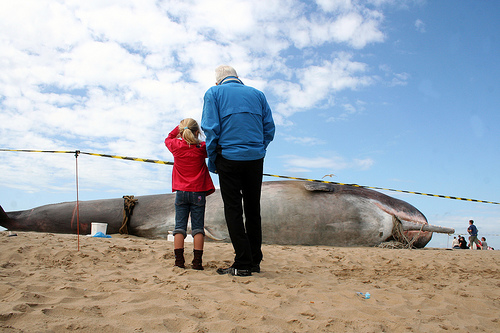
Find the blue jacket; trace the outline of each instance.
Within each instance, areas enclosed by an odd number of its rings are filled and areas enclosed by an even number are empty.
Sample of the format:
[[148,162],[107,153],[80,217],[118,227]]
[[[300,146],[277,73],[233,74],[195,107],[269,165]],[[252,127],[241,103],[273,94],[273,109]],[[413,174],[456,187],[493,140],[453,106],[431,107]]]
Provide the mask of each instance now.
[[267,145],[274,139],[275,127],[271,111],[264,94],[260,91],[254,88],[246,86],[236,77],[226,77],[219,85],[211,87],[205,94],[201,127],[206,137],[206,147],[209,160],[208,165],[209,171],[216,172],[215,161],[219,148],[223,157],[229,160],[245,161],[250,160],[257,160],[265,157]]

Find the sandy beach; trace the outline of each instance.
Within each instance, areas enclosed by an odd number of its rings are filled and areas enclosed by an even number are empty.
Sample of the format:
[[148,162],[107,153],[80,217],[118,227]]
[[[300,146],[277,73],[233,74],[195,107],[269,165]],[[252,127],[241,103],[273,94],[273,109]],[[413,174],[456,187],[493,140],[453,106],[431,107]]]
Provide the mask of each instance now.
[[[215,271],[217,267],[230,265],[233,254],[231,243],[206,243],[204,259],[205,271],[189,269],[192,256],[192,243],[186,243],[188,269],[173,267],[172,243],[165,240],[153,240],[116,234],[107,239],[79,236],[73,235],[22,232],[12,237],[5,231],[0,233],[0,332],[319,332],[500,332],[500,251],[483,251],[434,249],[412,250],[377,248],[356,248],[265,245],[261,273],[248,277],[219,276]],[[370,299],[363,299],[357,292],[370,293]]]

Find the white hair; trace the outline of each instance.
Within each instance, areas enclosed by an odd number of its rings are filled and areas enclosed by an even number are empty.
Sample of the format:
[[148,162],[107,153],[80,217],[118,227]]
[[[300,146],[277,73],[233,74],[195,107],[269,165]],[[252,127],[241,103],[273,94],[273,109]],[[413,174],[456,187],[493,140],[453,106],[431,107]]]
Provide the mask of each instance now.
[[216,84],[220,84],[221,81],[227,77],[232,76],[238,77],[238,76],[234,68],[230,66],[226,65],[220,65],[222,66],[218,66],[215,70],[216,82]]

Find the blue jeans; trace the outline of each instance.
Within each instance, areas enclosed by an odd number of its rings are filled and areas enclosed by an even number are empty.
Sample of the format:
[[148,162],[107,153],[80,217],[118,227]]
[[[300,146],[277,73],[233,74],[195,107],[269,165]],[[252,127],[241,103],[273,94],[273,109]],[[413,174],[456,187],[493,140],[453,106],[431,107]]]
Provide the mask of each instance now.
[[206,199],[206,192],[196,192],[176,191],[175,206],[176,211],[175,222],[175,228],[173,234],[175,235],[179,233],[184,235],[184,239],[187,234],[188,217],[191,215],[191,221],[192,237],[200,233],[205,235],[204,228],[204,219]]

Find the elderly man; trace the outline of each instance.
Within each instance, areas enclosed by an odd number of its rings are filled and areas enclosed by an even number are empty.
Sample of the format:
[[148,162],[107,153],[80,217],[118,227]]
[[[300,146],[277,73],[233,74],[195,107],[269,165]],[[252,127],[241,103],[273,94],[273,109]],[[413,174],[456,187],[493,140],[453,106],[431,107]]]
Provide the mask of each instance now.
[[[264,94],[257,89],[247,86],[239,79],[235,69],[230,66],[223,65],[216,68],[216,86],[211,87],[205,94],[201,125],[206,137],[206,146],[209,160],[208,165],[209,170],[218,174],[221,193],[224,204],[224,212],[228,230],[235,253],[234,263],[229,268],[220,268],[216,271],[220,274],[230,274],[236,276],[250,276],[252,272],[260,272],[260,263],[263,257],[261,249],[262,237],[260,202],[264,158],[268,144],[274,139],[275,127],[271,111]],[[243,218],[243,211],[245,216],[245,222]]]

